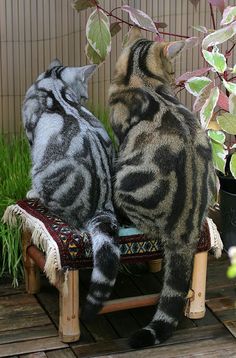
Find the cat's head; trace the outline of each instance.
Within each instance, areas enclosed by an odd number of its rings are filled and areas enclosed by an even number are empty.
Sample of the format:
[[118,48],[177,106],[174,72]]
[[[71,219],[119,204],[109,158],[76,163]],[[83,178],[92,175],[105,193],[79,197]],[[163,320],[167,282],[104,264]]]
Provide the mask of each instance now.
[[174,77],[174,71],[172,62],[176,57],[185,47],[185,41],[168,42],[157,42],[148,40],[142,37],[140,29],[138,27],[134,26],[125,37],[123,44],[123,49],[117,61],[115,71],[115,77],[114,82],[119,84],[130,85],[133,87],[142,87],[144,83],[154,88],[161,84],[172,84]]
[[81,67],[71,67],[63,66],[59,60],[55,58],[49,66],[48,69],[37,78],[36,83],[38,88],[44,88],[50,90],[57,88],[59,89],[65,86],[73,90],[76,95],[78,101],[83,103],[84,101],[88,99],[88,80],[92,74],[93,74],[97,67],[96,65],[88,65]]

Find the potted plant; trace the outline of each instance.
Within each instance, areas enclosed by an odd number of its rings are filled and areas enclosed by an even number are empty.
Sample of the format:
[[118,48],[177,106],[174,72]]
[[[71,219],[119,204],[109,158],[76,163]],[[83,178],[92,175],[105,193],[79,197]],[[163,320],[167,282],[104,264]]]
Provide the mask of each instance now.
[[[208,132],[212,147],[214,165],[217,172],[220,184],[220,190],[219,195],[221,218],[221,234],[225,249],[228,250],[232,245],[236,245],[236,64],[230,66],[229,61],[235,47],[236,23],[236,6],[226,6],[225,0],[209,0],[213,26],[213,30],[203,26],[193,27],[202,34],[201,47],[201,52],[207,66],[185,74],[177,79],[177,86],[184,88],[196,98],[193,106],[193,110],[199,113],[200,120],[202,125]],[[222,18],[219,29],[216,29],[216,25],[212,8],[214,3],[222,14]],[[227,44],[227,50],[222,52],[222,44]]]

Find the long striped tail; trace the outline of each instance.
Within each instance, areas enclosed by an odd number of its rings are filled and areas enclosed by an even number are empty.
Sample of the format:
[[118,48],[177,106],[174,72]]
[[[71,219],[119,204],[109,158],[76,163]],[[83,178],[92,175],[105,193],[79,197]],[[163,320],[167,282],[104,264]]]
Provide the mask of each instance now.
[[178,250],[177,244],[176,248],[169,251],[166,247],[165,250],[165,271],[164,282],[157,310],[152,320],[149,324],[132,335],[129,342],[132,348],[139,348],[161,343],[171,336],[174,330],[177,326],[183,314],[185,304],[188,291],[192,268],[192,261],[195,249],[189,246],[182,250]]
[[84,306],[82,307],[81,314],[82,319],[88,321],[93,319],[103,306],[104,302],[109,298],[116,280],[118,269],[120,254],[119,249],[114,239],[117,235],[118,229],[118,224],[114,214],[110,212],[99,212],[88,224],[87,229],[91,236],[93,253],[93,259],[94,263],[89,291]]

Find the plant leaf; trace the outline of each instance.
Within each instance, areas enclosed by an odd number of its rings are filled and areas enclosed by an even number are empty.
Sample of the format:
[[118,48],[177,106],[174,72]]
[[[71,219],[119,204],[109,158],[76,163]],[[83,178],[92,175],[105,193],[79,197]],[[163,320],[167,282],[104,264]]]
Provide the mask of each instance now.
[[167,27],[168,25],[164,22],[154,22],[155,26],[158,31],[159,28],[163,28],[162,29]]
[[230,170],[235,179],[236,179],[236,153],[233,153],[233,154],[230,161]]
[[113,22],[115,23],[111,23],[110,26],[110,32],[112,37],[114,37],[121,29],[120,23],[118,22]]
[[229,99],[229,112],[232,114],[236,115],[236,95],[232,94],[230,94],[228,101]]
[[220,90],[220,92],[217,104],[218,106],[226,111],[229,111],[229,97],[227,97],[225,93]]
[[222,19],[220,25],[225,25],[229,24],[235,20],[236,12],[236,6],[229,6],[224,10]]
[[232,82],[228,82],[223,79],[223,83],[225,87],[229,92],[234,94],[235,96],[236,94],[236,84]]
[[225,113],[220,116],[216,116],[218,117],[216,119],[221,128],[226,132],[230,134],[236,135],[236,115],[228,113]]
[[202,42],[202,48],[206,50],[210,46],[212,46],[220,44],[230,39],[236,32],[236,22],[234,22],[229,25],[225,27],[215,31],[211,33],[204,38]]
[[208,33],[208,29],[204,26],[199,25],[197,26],[191,26],[194,30],[204,33]]
[[225,141],[225,135],[222,131],[208,130],[208,135],[211,139],[217,143],[223,144]]
[[213,163],[215,168],[220,171],[224,174],[225,172],[226,159],[227,151],[224,146],[223,144],[218,143],[213,140],[211,140],[212,152],[213,159]]
[[232,70],[232,73],[236,73],[236,64],[235,64]]
[[202,68],[191,72],[187,72],[176,79],[175,81],[177,85],[193,77],[201,76],[202,75],[209,71],[212,68],[208,67],[204,67],[206,68]]
[[156,33],[158,32],[154,23],[152,19],[144,12],[138,9],[132,8],[132,7],[128,5],[124,5],[120,8],[124,11],[128,12],[130,18],[136,25],[154,33]]
[[210,82],[207,86],[202,89],[196,99],[193,105],[193,111],[196,112],[200,111],[202,108],[204,104],[209,97],[210,92],[211,90],[214,86],[213,82]]
[[206,61],[211,65],[212,65],[217,72],[222,73],[226,70],[227,67],[226,60],[225,56],[223,54],[219,53],[219,49],[216,47],[215,46],[212,52],[211,52],[204,50],[202,50],[203,55]]
[[208,99],[207,99],[200,112],[200,121],[203,128],[206,129],[212,117],[214,109],[217,103],[219,95],[219,88],[217,87],[213,87],[215,88],[211,89],[210,95]]
[[198,95],[201,91],[204,88],[211,82],[213,82],[208,78],[203,76],[201,77],[193,77],[187,80],[185,84],[185,86],[186,90],[195,96],[199,96]]
[[208,0],[208,1],[211,5],[215,6],[219,9],[222,14],[225,8],[225,0]]
[[[72,5],[72,6],[75,10],[79,12],[86,9],[91,7],[95,7],[96,5],[93,0],[75,0]],[[98,1],[95,2],[99,3]]]
[[89,43],[87,43],[85,47],[85,53],[90,62],[90,63],[95,64],[99,64],[103,62],[103,60],[93,48],[91,47]]
[[95,9],[90,15],[87,22],[86,29],[86,36],[89,44],[100,57],[103,61],[105,59],[106,55],[110,52],[111,48],[111,35],[109,27],[109,20],[107,16],[102,10],[98,9]]
[[185,49],[189,49],[194,47],[198,45],[199,41],[199,38],[197,37],[191,37],[185,40]]

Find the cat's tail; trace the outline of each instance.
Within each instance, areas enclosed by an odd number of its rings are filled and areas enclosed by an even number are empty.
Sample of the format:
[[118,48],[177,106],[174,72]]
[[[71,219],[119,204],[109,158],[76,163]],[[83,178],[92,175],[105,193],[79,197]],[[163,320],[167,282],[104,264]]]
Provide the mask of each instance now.
[[108,299],[115,283],[119,265],[120,251],[115,241],[118,231],[118,224],[115,216],[113,212],[100,212],[87,224],[87,229],[91,236],[93,255],[93,260],[94,264],[92,273],[90,286],[86,301],[81,311],[81,317],[87,321],[93,319],[103,306],[104,301]]

